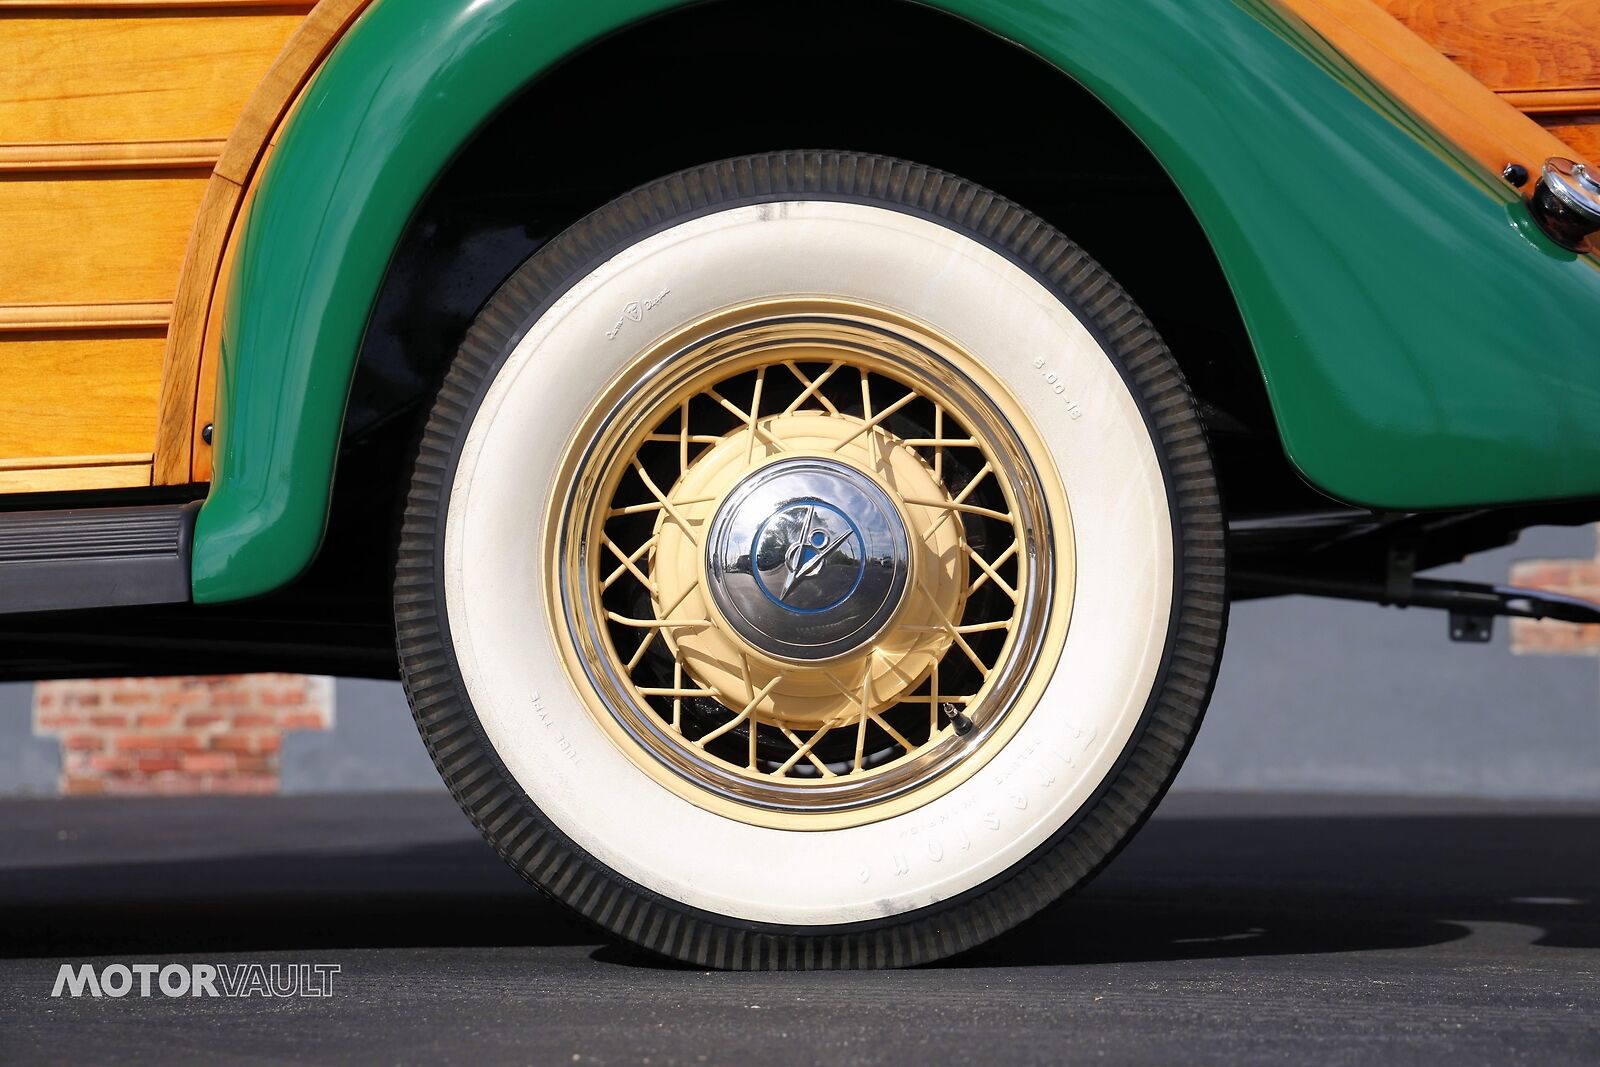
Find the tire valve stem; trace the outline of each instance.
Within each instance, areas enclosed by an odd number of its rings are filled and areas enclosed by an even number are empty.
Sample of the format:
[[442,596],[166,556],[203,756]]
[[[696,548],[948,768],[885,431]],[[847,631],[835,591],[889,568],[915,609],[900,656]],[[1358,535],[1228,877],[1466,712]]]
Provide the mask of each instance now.
[[946,702],[941,704],[941,711],[944,716],[952,725],[957,736],[965,736],[972,731],[974,724],[970,718],[954,704]]

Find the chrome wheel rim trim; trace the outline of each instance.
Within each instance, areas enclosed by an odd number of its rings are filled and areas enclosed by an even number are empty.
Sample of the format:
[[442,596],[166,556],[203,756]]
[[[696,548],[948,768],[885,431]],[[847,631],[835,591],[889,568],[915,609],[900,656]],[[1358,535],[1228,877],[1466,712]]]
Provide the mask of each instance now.
[[[825,829],[883,819],[942,792],[937,780],[966,763],[961,780],[975,772],[1015,730],[1032,705],[1019,701],[1043,662],[1051,670],[1060,645],[1041,645],[1052,611],[1071,607],[1054,604],[1058,585],[1071,598],[1070,531],[1064,561],[1051,552],[1061,525],[1071,531],[1058,481],[1051,478],[1049,495],[1017,433],[1014,401],[1002,411],[984,389],[952,357],[953,345],[894,314],[832,301],[785,300],[716,317],[716,323],[680,332],[681,343],[644,353],[583,424],[602,428],[574,446],[574,458],[562,467],[579,472],[562,498],[553,556],[559,574],[552,611],[572,642],[568,668],[579,690],[629,756],[686,799],[735,819],[783,827]],[[936,669],[926,690],[913,699],[929,703],[928,737],[881,765],[807,779],[758,774],[709,755],[704,744],[686,743],[675,719],[649,704],[671,694],[674,707],[691,695],[694,681],[681,673],[669,685],[642,689],[629,674],[628,655],[618,652],[598,604],[606,582],[596,563],[604,554],[613,576],[627,566],[603,544],[605,479],[596,472],[598,458],[614,454],[641,422],[699,379],[744,368],[778,365],[792,348],[821,345],[845,358],[869,361],[876,373],[932,389],[951,424],[968,429],[967,447],[983,446],[985,472],[1002,488],[1015,531],[1014,549],[1001,560],[1014,582],[975,570],[977,584],[1006,585],[1016,603],[1004,643],[976,693],[945,693]],[[822,306],[846,314],[777,314],[773,306]],[[954,632],[945,635],[945,651],[973,656],[967,641]],[[920,587],[914,564],[907,568],[905,604]],[[710,550],[705,551],[707,597],[715,600]],[[682,643],[661,620],[656,621],[670,648]],[[893,604],[879,634],[895,629]],[[751,709],[728,706],[735,718]],[[952,514],[962,516],[960,502],[949,505]]]

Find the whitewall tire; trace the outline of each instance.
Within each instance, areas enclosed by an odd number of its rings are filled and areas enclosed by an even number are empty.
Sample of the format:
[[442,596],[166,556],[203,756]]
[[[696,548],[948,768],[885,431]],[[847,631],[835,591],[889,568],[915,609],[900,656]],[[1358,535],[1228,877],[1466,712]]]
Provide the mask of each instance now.
[[[441,388],[419,448],[396,559],[396,615],[403,674],[423,738],[456,798],[505,859],[537,885],[612,932],[654,951],[706,966],[753,967],[908,965],[959,952],[1006,930],[1084,881],[1135,831],[1177,770],[1208,698],[1224,627],[1222,518],[1205,438],[1176,364],[1138,308],[1090,258],[1036,217],[984,190],[926,167],[860,154],[795,152],[712,163],[633,191],[570,228],[528,261],[478,315]],[[883,500],[884,533],[872,534],[867,498]]]

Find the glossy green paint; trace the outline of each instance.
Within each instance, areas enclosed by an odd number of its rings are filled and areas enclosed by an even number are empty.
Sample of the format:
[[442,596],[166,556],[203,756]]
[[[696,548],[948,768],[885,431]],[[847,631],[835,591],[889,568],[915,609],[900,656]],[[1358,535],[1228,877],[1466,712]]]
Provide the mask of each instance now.
[[[938,5],[1025,46],[1089,88],[1143,139],[1180,187],[1209,236],[1237,297],[1291,458],[1312,482],[1342,499],[1393,508],[1473,505],[1600,493],[1600,269],[1553,246],[1536,231],[1513,193],[1460,157],[1292,21],[1258,0],[941,0]],[[669,0],[378,0],[329,58],[282,137],[249,213],[224,317],[214,483],[196,524],[194,599],[213,602],[261,593],[292,579],[313,556],[323,531],[343,411],[363,332],[388,263],[412,210],[451,157],[500,104],[564,55],[618,27],[677,5]],[[1042,100],[1040,136],[1071,137],[1070,114],[1053,123]]]

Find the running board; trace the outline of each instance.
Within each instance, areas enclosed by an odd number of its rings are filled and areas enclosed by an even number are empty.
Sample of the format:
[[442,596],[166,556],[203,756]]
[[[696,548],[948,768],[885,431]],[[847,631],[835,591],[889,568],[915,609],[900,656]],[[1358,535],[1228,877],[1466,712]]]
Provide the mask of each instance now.
[[182,602],[190,600],[191,537],[198,503],[174,505],[89,508],[68,510],[0,513],[0,614]]

